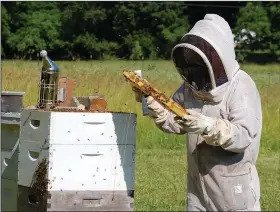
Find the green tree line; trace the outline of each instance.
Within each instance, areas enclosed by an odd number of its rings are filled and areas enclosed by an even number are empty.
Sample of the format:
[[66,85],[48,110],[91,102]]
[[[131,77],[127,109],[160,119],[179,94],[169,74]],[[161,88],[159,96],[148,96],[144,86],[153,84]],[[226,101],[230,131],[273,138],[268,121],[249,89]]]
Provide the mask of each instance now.
[[137,60],[142,58],[149,59],[170,59],[171,49],[190,28],[207,13],[215,13],[220,15],[228,21],[236,38],[238,57],[243,61],[251,54],[269,54],[276,58],[279,54],[280,40],[280,8],[278,2],[153,2],[93,2],[89,1],[77,2],[5,2],[1,1],[1,16],[2,20],[1,29],[1,58],[36,59],[40,50],[45,49],[56,59],[74,60],[93,59],[128,59]]

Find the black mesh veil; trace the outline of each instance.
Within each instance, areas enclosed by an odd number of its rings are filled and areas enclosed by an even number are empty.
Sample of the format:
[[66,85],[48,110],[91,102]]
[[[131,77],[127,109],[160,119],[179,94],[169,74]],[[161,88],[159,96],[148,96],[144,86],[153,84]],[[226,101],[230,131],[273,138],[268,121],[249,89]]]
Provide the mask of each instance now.
[[[185,47],[177,47],[173,52],[172,56],[176,67],[183,78],[190,83],[194,80],[196,80],[196,84],[198,83],[204,84],[199,86],[199,90],[207,90],[207,91],[211,90],[211,82],[209,73],[206,65],[200,55],[194,51]],[[202,51],[205,55],[209,61],[212,67],[214,74],[215,82],[217,87],[227,82],[227,76],[224,67],[220,58],[218,54],[214,48],[206,41],[202,38],[194,35],[185,35],[179,43],[187,43],[192,45],[196,47]]]

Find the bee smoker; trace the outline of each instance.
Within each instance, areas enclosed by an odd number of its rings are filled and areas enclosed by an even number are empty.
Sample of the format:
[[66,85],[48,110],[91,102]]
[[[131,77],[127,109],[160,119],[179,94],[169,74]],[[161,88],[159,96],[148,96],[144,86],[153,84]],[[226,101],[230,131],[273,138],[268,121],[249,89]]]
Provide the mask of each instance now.
[[39,98],[38,107],[44,109],[50,109],[56,107],[56,106],[58,102],[57,98],[58,92],[58,88],[59,70],[58,66],[47,56],[47,51],[43,50],[39,53],[42,58],[42,65],[40,81],[39,86]]

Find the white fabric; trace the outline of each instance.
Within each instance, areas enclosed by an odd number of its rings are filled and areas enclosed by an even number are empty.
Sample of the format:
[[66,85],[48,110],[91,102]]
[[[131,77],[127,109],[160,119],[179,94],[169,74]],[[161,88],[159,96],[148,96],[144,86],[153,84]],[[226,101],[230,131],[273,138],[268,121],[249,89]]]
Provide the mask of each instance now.
[[215,146],[219,146],[226,145],[228,141],[229,142],[233,135],[233,129],[230,122],[226,120],[216,119],[209,117],[203,115],[203,114],[196,112],[192,110],[186,110],[189,115],[186,115],[183,120],[181,119],[175,119],[175,123],[181,124],[182,128],[188,133],[192,133],[201,134],[207,144]]
[[181,120],[176,121],[179,123],[181,122],[181,123],[184,128],[185,131],[189,133],[197,133],[202,134],[206,133],[207,134],[212,131],[215,123],[215,120],[210,117],[205,116],[200,113],[190,110],[185,110],[191,115],[187,115],[183,118],[182,122]]
[[[240,67],[238,63],[235,58],[234,44],[233,35],[229,26],[227,22],[221,17],[215,14],[206,14],[203,20],[198,21],[190,31],[183,36],[190,35],[194,35],[198,36],[202,38],[212,45],[215,49],[220,57],[225,69],[227,76],[228,80],[231,81],[239,69]],[[215,102],[223,100],[223,94],[227,92],[224,88],[229,86],[220,86],[207,93],[195,91],[193,91],[195,95],[199,98],[205,96],[206,100]],[[191,49],[197,52],[203,59],[208,66],[209,61],[204,54],[200,51],[196,51],[197,48],[190,47]],[[173,53],[176,48],[181,47],[188,46],[191,44],[178,44],[173,48],[171,56],[173,59]],[[208,68],[212,83],[213,85],[213,70],[210,68]]]
[[222,146],[227,144],[233,136],[233,129],[231,123],[227,120],[225,120],[217,119],[209,132],[203,135],[202,136],[207,144],[217,146]]
[[[239,68],[239,64],[235,59],[234,42],[232,33],[228,24],[223,18],[214,14],[207,14],[203,20],[198,21],[195,25],[187,34],[197,35],[197,36],[201,37],[210,43],[215,49],[219,55],[221,59],[223,64],[229,80],[231,80]],[[219,28],[219,31],[216,29]]]
[[[174,122],[174,120],[176,117],[176,115],[165,108],[152,97],[150,96],[146,98],[146,99],[149,112],[149,117],[153,119],[156,125],[157,126],[162,130],[167,133],[182,134],[186,133],[185,132],[181,124]],[[170,123],[168,122],[173,121],[173,124],[169,126],[166,126],[167,128],[164,127],[165,125],[165,123]]]
[[[188,210],[225,211],[252,210],[259,203],[260,197],[260,187],[258,175],[255,165],[258,157],[262,126],[262,111],[259,93],[254,82],[249,75],[239,69],[239,65],[235,59],[234,45],[233,38],[230,28],[226,21],[219,16],[211,14],[207,14],[203,20],[197,22],[188,34],[198,35],[208,41],[215,49],[218,53],[224,66],[229,82],[217,87],[209,92],[213,95],[213,101],[202,101],[197,98],[185,82],[175,93],[172,99],[185,108],[203,114],[203,116],[198,115],[194,122],[197,129],[203,129],[207,125],[204,117],[209,117],[215,121],[212,128],[203,134],[197,133],[188,133],[187,145],[188,157]],[[174,114],[166,110],[159,109],[159,106],[151,100],[150,105],[150,109],[156,112],[157,120],[156,124],[163,131],[168,133],[181,134],[187,133],[188,129],[184,128],[178,121]]]
[[162,105],[155,100],[154,99],[154,98],[150,96],[146,98],[147,104],[149,111],[149,116],[154,120],[156,124],[160,124],[166,121],[167,116],[168,112]]

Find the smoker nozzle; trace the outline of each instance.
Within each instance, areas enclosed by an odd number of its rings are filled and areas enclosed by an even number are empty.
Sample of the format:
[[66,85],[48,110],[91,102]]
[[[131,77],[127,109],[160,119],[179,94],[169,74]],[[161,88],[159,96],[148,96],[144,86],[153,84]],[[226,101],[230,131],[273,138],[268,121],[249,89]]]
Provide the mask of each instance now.
[[46,50],[42,50],[40,53],[40,55],[42,58],[42,71],[57,71],[58,73],[59,69],[58,66],[47,56],[47,52]]

